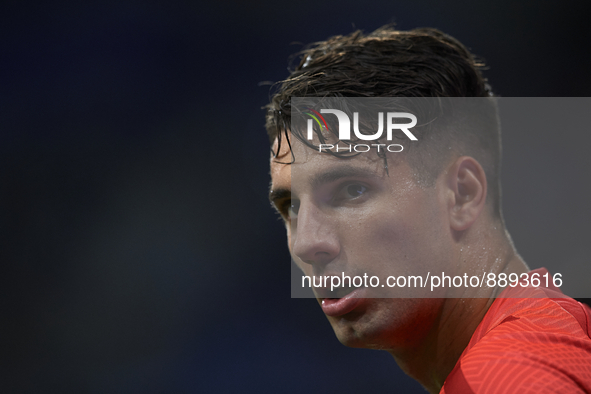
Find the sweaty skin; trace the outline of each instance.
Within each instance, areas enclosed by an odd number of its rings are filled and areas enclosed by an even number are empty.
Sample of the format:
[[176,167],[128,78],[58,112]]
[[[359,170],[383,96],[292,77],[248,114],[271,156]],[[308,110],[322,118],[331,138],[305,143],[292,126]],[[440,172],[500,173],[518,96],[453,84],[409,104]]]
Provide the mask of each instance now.
[[[306,275],[362,275],[366,273],[380,277],[430,271],[461,275],[480,275],[483,271],[497,273],[525,273],[529,269],[515,251],[501,220],[493,217],[486,203],[486,177],[479,163],[470,157],[454,157],[441,173],[432,187],[421,187],[413,176],[414,172],[401,155],[389,158],[389,174],[384,170],[383,161],[372,152],[345,160],[312,150],[296,140],[291,140],[293,156],[285,142],[277,156],[271,158],[271,200],[285,220],[289,250],[295,262]],[[387,350],[393,356],[400,367],[432,393],[437,393],[501,288],[480,288],[438,289],[437,298],[418,298],[425,289],[395,289],[385,298],[376,298],[369,288],[355,289],[348,307],[336,312],[323,304],[326,294],[322,289],[315,289],[316,296],[339,340],[347,346]]]

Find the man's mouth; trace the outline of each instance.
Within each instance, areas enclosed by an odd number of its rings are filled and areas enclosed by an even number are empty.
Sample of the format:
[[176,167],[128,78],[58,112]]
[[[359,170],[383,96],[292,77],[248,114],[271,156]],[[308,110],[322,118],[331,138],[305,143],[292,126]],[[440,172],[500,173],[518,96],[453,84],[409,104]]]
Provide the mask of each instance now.
[[364,292],[365,288],[361,287],[344,287],[342,288],[336,288],[331,291],[328,289],[315,289],[315,291],[322,290],[316,294],[320,297],[319,298],[323,312],[328,316],[335,317],[345,315],[353,311],[363,299],[359,297]]
[[344,297],[348,295],[360,287],[336,287],[331,290],[330,288],[314,288],[314,289],[319,299],[339,299]]

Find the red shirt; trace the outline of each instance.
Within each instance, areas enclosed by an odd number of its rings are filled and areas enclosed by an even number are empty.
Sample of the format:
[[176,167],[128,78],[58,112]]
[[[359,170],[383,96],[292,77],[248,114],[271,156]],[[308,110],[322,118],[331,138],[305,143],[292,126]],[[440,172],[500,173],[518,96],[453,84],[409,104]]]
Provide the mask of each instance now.
[[[506,288],[493,303],[474,333],[469,343],[446,380],[439,394],[490,393],[537,393],[591,393],[591,308],[567,297],[550,283],[549,287]],[[529,272],[530,277],[537,272],[541,277],[548,272],[543,268]]]

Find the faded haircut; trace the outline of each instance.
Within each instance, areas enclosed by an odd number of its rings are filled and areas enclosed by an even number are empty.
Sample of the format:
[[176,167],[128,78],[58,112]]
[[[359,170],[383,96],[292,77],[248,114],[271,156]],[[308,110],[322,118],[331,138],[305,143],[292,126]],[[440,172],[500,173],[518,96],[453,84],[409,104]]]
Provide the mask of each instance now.
[[407,163],[417,171],[417,181],[424,185],[432,185],[453,155],[465,155],[473,157],[481,163],[487,176],[489,202],[494,216],[501,217],[500,180],[501,141],[496,102],[490,87],[481,72],[485,64],[469,52],[464,45],[452,37],[432,28],[423,28],[406,31],[395,30],[392,25],[386,25],[367,35],[358,30],[346,36],[334,36],[325,41],[313,43],[294,55],[294,59],[299,58],[299,64],[291,70],[288,78],[275,84],[271,101],[266,107],[266,128],[271,144],[278,140],[274,153],[278,153],[282,143],[290,143],[288,133],[309,145],[304,139],[300,130],[291,130],[291,97],[406,97],[410,98],[431,97],[478,97],[482,99],[470,100],[464,111],[471,114],[469,122],[464,120],[468,117],[454,113],[456,118],[462,118],[464,122],[444,122],[448,126],[433,132],[428,132],[406,157]]

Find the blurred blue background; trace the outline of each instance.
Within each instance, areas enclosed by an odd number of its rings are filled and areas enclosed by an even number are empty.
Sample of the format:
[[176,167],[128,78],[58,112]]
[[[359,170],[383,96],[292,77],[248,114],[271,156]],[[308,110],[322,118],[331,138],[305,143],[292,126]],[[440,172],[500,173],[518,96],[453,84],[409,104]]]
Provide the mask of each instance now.
[[[401,29],[434,26],[459,39],[488,62],[487,76],[495,92],[503,96],[588,96],[591,88],[588,15],[591,3],[575,1],[348,1],[249,2],[125,1],[89,2],[2,2],[0,9],[0,257],[1,264],[0,389],[3,393],[294,393],[425,392],[401,372],[389,354],[340,346],[314,299],[290,299],[290,271],[284,229],[267,203],[269,151],[261,107],[269,100],[269,87],[260,82],[285,79],[288,57],[304,44],[360,28],[368,32],[392,21]],[[505,215],[518,249],[533,268],[566,258],[586,264],[590,250],[588,187],[588,134],[571,136],[561,150],[553,148],[561,133],[550,135],[505,136]],[[535,142],[524,156],[524,143]]]

